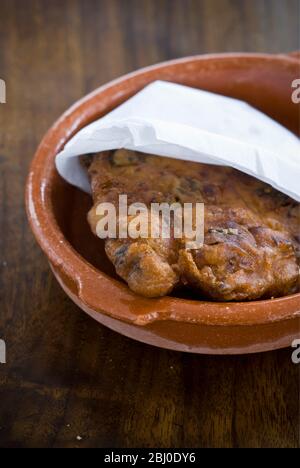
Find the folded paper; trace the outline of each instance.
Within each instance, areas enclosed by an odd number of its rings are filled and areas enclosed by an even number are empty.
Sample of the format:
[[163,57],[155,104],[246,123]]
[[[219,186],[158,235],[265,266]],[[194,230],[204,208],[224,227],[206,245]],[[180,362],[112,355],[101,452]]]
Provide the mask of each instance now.
[[167,82],[157,81],[151,84],[108,114],[80,130],[65,146],[56,158],[56,167],[61,176],[70,183],[85,191],[90,193],[90,186],[87,174],[78,159],[80,155],[121,148],[185,160],[217,165],[230,166],[255,177],[270,185],[300,202],[300,140],[291,132],[264,114],[244,102],[205,91]]

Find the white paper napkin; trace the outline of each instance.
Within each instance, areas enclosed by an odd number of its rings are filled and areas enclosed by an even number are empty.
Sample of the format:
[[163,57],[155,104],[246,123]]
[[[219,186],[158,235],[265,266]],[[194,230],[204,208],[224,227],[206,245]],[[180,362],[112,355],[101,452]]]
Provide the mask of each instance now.
[[108,114],[82,129],[68,142],[56,158],[56,167],[61,176],[70,183],[89,193],[90,185],[86,172],[79,163],[78,156],[99,151],[122,148],[185,160],[220,165],[230,166],[264,181],[300,202],[300,140],[284,127],[244,102],[212,93],[168,82],[156,81],[151,84]]

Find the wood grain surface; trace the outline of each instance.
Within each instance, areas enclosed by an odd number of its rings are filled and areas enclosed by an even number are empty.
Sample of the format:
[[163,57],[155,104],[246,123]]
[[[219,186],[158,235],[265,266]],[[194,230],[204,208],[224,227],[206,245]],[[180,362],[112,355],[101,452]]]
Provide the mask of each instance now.
[[235,357],[213,357],[183,354],[157,349],[125,338],[97,324],[74,305],[62,291],[52,276],[46,260],[29,230],[24,209],[23,193],[30,160],[43,134],[56,118],[77,99],[98,86],[129,71],[164,60],[198,53],[232,51],[287,52],[299,48],[299,2],[293,0],[0,0],[0,77],[7,83],[7,103],[0,105],[0,336],[7,343],[7,364],[0,364],[0,447],[299,447],[299,367],[291,363],[291,349],[258,355]]

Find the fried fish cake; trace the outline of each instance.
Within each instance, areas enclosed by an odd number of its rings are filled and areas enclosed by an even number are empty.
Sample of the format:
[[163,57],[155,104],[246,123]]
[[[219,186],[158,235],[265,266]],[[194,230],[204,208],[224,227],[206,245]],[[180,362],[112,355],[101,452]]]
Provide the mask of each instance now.
[[[143,203],[150,209],[151,203],[192,203],[201,202],[205,204],[204,245],[199,249],[187,250],[183,239],[175,239],[171,232],[170,238],[107,239],[105,246],[107,255],[114,265],[119,276],[123,278],[132,290],[145,297],[159,297],[169,294],[177,287],[190,287],[201,296],[220,301],[238,301],[281,296],[295,292],[298,288],[299,270],[297,259],[299,248],[299,204],[259,181],[231,168],[188,162],[123,150],[103,152],[89,158],[88,166],[94,204],[88,215],[88,220],[94,233],[99,219],[96,209],[99,203],[110,202],[118,207],[119,195],[127,195],[129,204],[138,202]],[[278,203],[283,198],[284,202]]]

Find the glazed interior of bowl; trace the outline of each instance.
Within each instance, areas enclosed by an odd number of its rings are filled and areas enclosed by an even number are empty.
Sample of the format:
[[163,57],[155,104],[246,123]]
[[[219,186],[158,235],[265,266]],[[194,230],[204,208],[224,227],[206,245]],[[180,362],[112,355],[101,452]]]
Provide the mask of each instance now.
[[93,310],[103,311],[112,317],[142,325],[161,319],[170,319],[221,325],[228,324],[255,324],[286,319],[299,313],[299,294],[268,301],[255,301],[247,303],[217,303],[202,301],[188,293],[157,299],[144,299],[129,291],[126,285],[116,276],[114,268],[105,255],[103,243],[92,234],[85,217],[92,203],[90,197],[62,180],[56,172],[54,164],[55,156],[68,139],[79,129],[109,111],[155,79],[168,80],[242,99],[253,105],[295,132],[299,131],[298,110],[291,100],[291,81],[296,78],[299,65],[297,59],[284,56],[252,55],[222,55],[189,58],[158,65],[132,74],[101,88],[78,103],[51,128],[41,144],[33,162],[27,186],[27,206],[29,217],[34,233],[54,268],[59,270],[74,293]]

